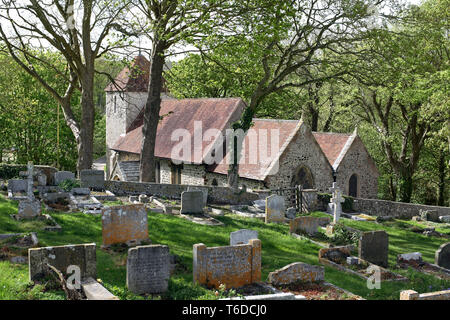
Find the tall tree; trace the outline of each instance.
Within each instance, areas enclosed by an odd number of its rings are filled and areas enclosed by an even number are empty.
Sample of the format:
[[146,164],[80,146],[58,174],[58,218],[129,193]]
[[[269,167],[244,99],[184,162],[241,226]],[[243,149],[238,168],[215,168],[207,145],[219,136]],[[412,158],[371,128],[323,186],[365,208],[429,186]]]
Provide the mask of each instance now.
[[144,109],[143,137],[140,158],[140,182],[155,182],[155,164],[154,153],[161,101],[162,79],[163,69],[169,50],[183,41],[194,41],[198,37],[206,37],[216,27],[228,23],[231,16],[236,15],[232,5],[233,1],[223,0],[136,0],[138,10],[135,28],[141,20],[140,16],[144,16],[145,22],[139,31],[150,38],[152,45],[150,74],[148,90],[148,97]]
[[[222,43],[233,42],[233,46],[224,46],[231,49],[228,56],[240,57],[250,55],[257,64],[244,72],[258,72],[258,80],[253,88],[249,103],[240,120],[232,125],[234,129],[241,129],[245,133],[251,126],[253,117],[258,111],[264,99],[271,94],[282,91],[288,88],[305,88],[341,76],[345,74],[346,66],[342,64],[342,56],[351,52],[355,48],[354,43],[360,41],[366,37],[366,33],[370,26],[369,21],[373,14],[372,9],[384,1],[362,1],[358,0],[332,1],[293,0],[289,1],[252,1],[260,5],[257,10],[241,16],[237,27],[231,30],[240,30],[239,36],[231,37],[227,35],[212,37],[211,46],[216,47]],[[232,187],[237,187],[238,179],[240,148],[236,139],[230,143],[231,160],[228,173],[228,184]],[[229,67],[224,63],[220,63],[224,68],[228,68],[231,74],[240,73],[241,69]],[[327,50],[334,54],[326,54]]]
[[357,57],[360,61],[352,74],[361,85],[357,92],[355,101],[360,108],[360,117],[373,126],[379,134],[384,151],[391,167],[397,178],[398,191],[397,196],[399,201],[410,202],[413,189],[413,178],[418,166],[421,152],[434,127],[442,127],[447,120],[450,111],[448,100],[449,66],[449,53],[448,30],[445,26],[448,22],[448,7],[443,4],[448,1],[431,0],[418,7],[412,7],[404,13],[403,18],[392,28],[378,31],[367,43],[369,49],[364,57]]
[[[113,30],[123,30],[121,22],[129,5],[129,1],[123,0],[1,0],[0,15],[2,22],[0,26],[0,38],[6,45],[6,50],[21,67],[38,81],[53,97],[62,107],[65,119],[77,142],[78,155],[77,166],[78,170],[91,168],[93,157],[93,143],[95,110],[94,97],[94,86],[95,60],[113,50],[123,46],[122,41],[114,42],[110,36]],[[57,71],[60,70],[51,62],[36,55],[36,50],[52,49],[64,57],[67,64],[67,69],[59,73],[60,79],[66,83],[64,92],[50,83],[39,71],[38,65],[44,65]],[[81,90],[81,117],[77,119],[70,103],[74,90]]]

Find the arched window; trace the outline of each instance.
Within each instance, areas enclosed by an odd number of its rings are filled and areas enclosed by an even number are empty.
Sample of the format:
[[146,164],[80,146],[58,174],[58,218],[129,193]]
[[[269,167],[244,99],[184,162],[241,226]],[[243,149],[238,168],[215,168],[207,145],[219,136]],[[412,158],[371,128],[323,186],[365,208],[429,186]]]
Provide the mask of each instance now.
[[312,174],[309,168],[303,165],[297,168],[294,172],[294,174],[291,181],[291,186],[295,186],[300,185],[305,189],[313,189],[314,187],[314,179]]
[[214,186],[218,186],[218,183],[216,179],[214,178],[212,181],[211,185]]
[[349,196],[353,197],[357,197],[358,189],[358,185],[357,176],[358,175],[354,174],[350,177],[349,182]]

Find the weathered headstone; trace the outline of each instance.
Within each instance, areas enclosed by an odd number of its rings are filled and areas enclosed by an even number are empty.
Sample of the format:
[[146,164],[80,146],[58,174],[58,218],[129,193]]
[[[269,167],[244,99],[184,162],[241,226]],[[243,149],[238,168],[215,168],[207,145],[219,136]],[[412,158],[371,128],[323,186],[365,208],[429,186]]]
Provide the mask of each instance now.
[[85,169],[80,171],[80,175],[81,187],[88,188],[90,188],[98,190],[104,189],[105,181],[105,172],[101,170],[97,170]]
[[148,222],[147,211],[144,205],[140,204],[135,205],[130,205],[106,207],[102,209],[102,230],[103,246],[108,246],[117,243],[135,244],[148,239]]
[[27,192],[27,181],[22,179],[11,179],[9,180],[8,181],[8,190],[12,192],[12,193],[21,192]]
[[450,242],[441,245],[435,254],[435,264],[446,269],[450,269]]
[[20,200],[18,206],[18,217],[21,219],[31,219],[36,217],[40,215],[42,210],[40,201],[35,199],[27,199],[25,200]]
[[181,195],[181,214],[202,214],[203,212],[204,204],[203,206],[204,200],[204,195],[202,191],[184,191]]
[[70,192],[74,195],[90,195],[90,189],[88,188],[81,188],[75,187],[77,188],[72,188]]
[[340,216],[342,212],[342,208],[341,204],[345,201],[343,197],[342,198],[342,193],[339,187],[338,188],[336,182],[333,182],[333,184],[332,188],[330,188],[331,193],[332,191],[332,197],[329,202],[333,204],[333,213],[334,217],[333,222],[335,225],[339,220]]
[[268,281],[273,285],[279,286],[280,285],[286,285],[298,282],[318,282],[324,280],[324,267],[311,265],[299,262],[295,262],[273,272],[269,273]]
[[258,239],[258,231],[254,230],[244,229],[240,229],[242,230],[235,231],[230,233],[230,245],[248,244],[249,240],[254,239]]
[[422,208],[419,212],[419,214],[422,220],[435,222],[439,222],[439,214],[437,210],[422,210]]
[[331,220],[327,217],[320,217],[306,216],[302,216],[294,219],[290,221],[290,233],[298,233],[300,230],[300,233],[306,233],[310,235],[315,235],[318,231],[319,226],[326,226]]
[[47,263],[53,266],[63,273],[63,275],[67,275],[67,270],[69,266],[77,266],[80,270],[80,280],[90,277],[97,279],[96,268],[96,246],[94,242],[90,244],[68,245],[64,246],[48,247],[37,248],[28,250],[29,256],[29,277],[30,281],[36,280],[45,275],[45,271],[47,270],[46,263]]
[[443,222],[444,223],[450,223],[450,215],[445,215],[447,216],[439,216],[439,221]]
[[236,288],[256,282],[261,282],[261,241],[258,239],[251,239],[248,244],[232,246],[215,247],[207,248],[203,243],[193,245],[193,276],[194,282],[205,285],[209,287],[219,288],[222,283],[228,288]]
[[267,223],[274,222],[276,223],[285,221],[285,200],[283,196],[276,195],[272,195],[266,198],[266,209],[265,222]]
[[376,265],[384,267],[388,267],[388,253],[389,243],[388,234],[384,231],[372,231],[368,232],[363,232],[359,240],[359,246],[358,250],[359,258],[370,262]]
[[135,294],[154,293],[162,293],[168,290],[168,282],[170,275],[170,262],[169,247],[164,245],[150,245],[148,246],[140,246],[132,248],[128,250],[127,267],[127,276],[126,281],[128,289]]
[[74,173],[67,171],[59,171],[54,173],[54,181],[55,185],[59,185],[62,182],[66,180],[75,180],[75,177]]
[[208,189],[206,188],[202,188],[198,187],[188,186],[187,191],[201,191],[203,194],[203,205],[205,208],[207,204],[208,194]]

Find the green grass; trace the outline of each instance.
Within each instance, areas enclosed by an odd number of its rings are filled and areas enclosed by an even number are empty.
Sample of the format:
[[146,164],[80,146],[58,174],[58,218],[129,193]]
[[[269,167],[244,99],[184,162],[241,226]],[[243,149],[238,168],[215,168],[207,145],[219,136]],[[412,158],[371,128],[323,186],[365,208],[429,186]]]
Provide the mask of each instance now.
[[[149,212],[149,236],[153,244],[161,244],[168,245],[171,253],[180,256],[181,265],[170,279],[168,292],[162,296],[146,297],[156,299],[215,299],[214,292],[198,285],[192,283],[192,246],[197,243],[204,243],[207,247],[229,245],[229,232],[244,228],[257,230],[262,243],[262,281],[266,280],[269,273],[290,263],[298,261],[318,265],[318,252],[320,247],[308,241],[296,239],[288,235],[288,225],[268,224],[256,219],[243,218],[235,215],[216,217],[225,225],[212,227],[195,224],[179,217]],[[144,299],[127,291],[126,286],[126,251],[111,253],[100,249],[102,239],[101,228],[101,218],[80,213],[65,214],[61,213],[50,213],[63,230],[59,233],[42,231],[38,222],[16,222],[8,216],[17,212],[17,203],[9,201],[0,195],[0,233],[37,231],[41,247],[95,242],[97,246],[97,275],[107,289],[122,299]],[[325,280],[367,299],[398,299],[401,290],[413,289],[419,292],[435,291],[450,288],[450,283],[435,279],[412,270],[400,272],[409,276],[412,280],[407,283],[395,283],[383,282],[380,290],[367,290],[366,281],[356,276],[340,272],[330,267],[325,267]],[[431,262],[434,251],[446,240],[426,237],[394,226],[378,225],[374,223],[342,219],[346,225],[362,230],[385,229],[390,237],[390,265],[394,264],[397,253],[420,251],[426,260]],[[60,299],[64,297],[63,292],[48,291],[41,287],[32,287],[28,282],[28,266],[10,264],[6,262],[0,262],[0,299]],[[322,216],[322,213],[313,213],[317,216]]]

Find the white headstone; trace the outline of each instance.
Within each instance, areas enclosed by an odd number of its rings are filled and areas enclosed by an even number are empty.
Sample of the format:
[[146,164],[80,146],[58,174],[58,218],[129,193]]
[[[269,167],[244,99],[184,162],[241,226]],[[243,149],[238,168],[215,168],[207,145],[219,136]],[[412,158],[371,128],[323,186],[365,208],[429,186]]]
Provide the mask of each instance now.
[[333,205],[333,212],[334,216],[333,223],[337,223],[339,220],[340,216],[342,212],[342,208],[341,203],[342,203],[346,200],[342,197],[342,195],[341,191],[339,187],[337,187],[336,182],[333,182],[333,184],[332,188],[330,188],[331,193],[332,191],[332,197],[330,201]]

